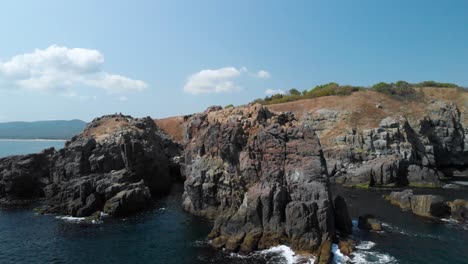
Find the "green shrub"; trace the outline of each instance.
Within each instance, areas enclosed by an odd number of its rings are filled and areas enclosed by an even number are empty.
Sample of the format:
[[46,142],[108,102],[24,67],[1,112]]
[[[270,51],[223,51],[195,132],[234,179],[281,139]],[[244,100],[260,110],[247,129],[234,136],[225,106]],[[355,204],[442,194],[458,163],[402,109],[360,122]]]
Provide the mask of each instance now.
[[390,96],[400,100],[413,100],[418,98],[418,93],[415,88],[431,87],[446,88],[457,88],[464,92],[468,92],[468,88],[464,88],[452,83],[441,83],[433,81],[426,81],[414,84],[404,81],[398,81],[394,83],[390,83],[380,82],[368,88],[357,86],[343,85],[333,82],[316,86],[310,90],[305,90],[301,92],[294,88],[290,89],[287,94],[277,94],[263,98],[265,99],[255,99],[252,103],[269,104],[276,104],[289,102],[303,99],[323,97],[324,96],[344,96],[352,94],[354,92],[370,89]]

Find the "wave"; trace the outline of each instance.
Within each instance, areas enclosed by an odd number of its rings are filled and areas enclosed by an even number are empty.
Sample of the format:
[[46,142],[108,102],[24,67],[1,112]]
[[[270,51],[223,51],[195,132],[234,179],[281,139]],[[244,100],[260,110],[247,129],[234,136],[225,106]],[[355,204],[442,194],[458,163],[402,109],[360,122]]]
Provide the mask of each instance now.
[[[261,254],[279,254],[286,262],[284,263],[291,264],[297,263],[299,262],[304,263],[313,264],[315,260],[313,257],[306,257],[295,253],[290,247],[284,245],[280,245],[258,252]],[[308,262],[303,262],[303,261],[307,261]]]
[[230,253],[229,256],[235,258],[246,259],[250,259],[253,261],[261,259],[263,260],[267,260],[267,263],[288,264],[295,264],[299,263],[304,264],[314,264],[315,258],[311,256],[306,256],[297,254],[289,247],[285,245],[279,245],[274,247],[267,249],[251,253],[247,255],[243,255],[234,253]]
[[332,245],[333,263],[336,264],[352,263],[359,264],[369,263],[378,264],[386,264],[397,263],[396,259],[392,256],[388,254],[375,251],[370,251],[376,244],[371,241],[363,241],[358,245],[356,247],[357,251],[353,252],[350,257],[343,254],[340,252],[338,245],[334,244]]
[[401,234],[402,235],[414,237],[430,238],[434,239],[438,239],[440,237],[433,235],[429,234],[425,234],[417,233],[410,232],[404,229],[397,226],[382,222],[382,225],[387,231]]
[[449,218],[442,218],[441,221],[445,222],[448,227],[453,228],[460,229],[460,228],[464,230],[468,231],[468,223],[464,223],[456,220],[457,219]]
[[94,220],[89,220],[88,218],[84,217],[63,216],[57,216],[54,218],[58,219],[63,220],[67,222],[76,223],[86,223],[97,224],[102,223],[102,221],[93,219]]
[[376,245],[374,242],[370,241],[363,241],[358,245],[356,247],[357,249],[364,250],[368,250],[372,248]]

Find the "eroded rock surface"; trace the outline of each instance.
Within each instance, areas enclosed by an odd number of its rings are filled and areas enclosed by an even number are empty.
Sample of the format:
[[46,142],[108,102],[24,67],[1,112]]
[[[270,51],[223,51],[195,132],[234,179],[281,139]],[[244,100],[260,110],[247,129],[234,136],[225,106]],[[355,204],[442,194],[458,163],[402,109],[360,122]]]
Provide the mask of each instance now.
[[291,113],[273,114],[259,104],[245,107],[223,109],[214,106],[203,113],[190,116],[187,121],[184,173],[186,177],[183,207],[189,212],[215,219],[215,224],[210,236],[215,247],[223,247],[232,251],[248,252],[273,246],[279,244],[289,244],[295,249],[315,251],[334,234],[333,205],[330,196],[326,165],[318,138],[310,126],[299,124]]
[[463,114],[454,103],[446,103],[439,101],[432,101],[425,110],[427,115],[416,121],[401,117],[387,117],[381,120],[377,128],[359,130],[352,127],[344,127],[345,133],[336,134],[339,126],[343,126],[343,120],[349,121],[350,112],[346,111],[319,110],[302,118],[301,122],[321,131],[320,136],[326,138],[324,146],[324,155],[327,161],[329,174],[338,183],[349,185],[390,186],[404,186],[408,185],[421,186],[439,186],[442,179],[453,175],[448,168],[468,168],[468,131],[462,126],[465,122]]
[[172,180],[170,173],[170,167],[175,166],[173,157],[180,151],[180,147],[168,140],[158,129],[151,118],[144,118],[138,119],[122,115],[111,115],[95,119],[86,127],[84,131],[67,142],[64,148],[58,151],[51,149],[38,154],[8,157],[0,160],[0,197],[7,198],[25,197],[30,198],[45,197],[46,205],[43,212],[72,215],[77,216],[88,216],[97,211],[104,211],[112,215],[125,215],[144,208],[150,203],[152,196],[157,196],[169,190]]

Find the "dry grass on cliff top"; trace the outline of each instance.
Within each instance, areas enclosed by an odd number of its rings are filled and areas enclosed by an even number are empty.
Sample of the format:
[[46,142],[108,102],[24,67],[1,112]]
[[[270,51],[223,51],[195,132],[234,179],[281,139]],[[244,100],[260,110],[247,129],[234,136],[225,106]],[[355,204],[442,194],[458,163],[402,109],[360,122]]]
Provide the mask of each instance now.
[[184,123],[184,118],[181,116],[177,116],[175,117],[171,117],[159,119],[154,120],[156,124],[162,131],[168,135],[174,140],[177,142],[181,143],[183,139]]
[[[320,109],[324,109],[337,110],[341,112],[348,111],[348,115],[343,119],[341,119],[321,135],[321,141],[326,144],[332,142],[335,137],[343,133],[350,128],[364,129],[368,129],[377,127],[381,120],[387,117],[406,117],[411,123],[415,123],[428,114],[430,103],[433,100],[443,101],[448,103],[452,102],[456,103],[462,113],[468,114],[468,93],[455,88],[416,88],[418,95],[417,99],[405,100],[395,98],[385,94],[370,90],[358,91],[346,96],[327,96],[278,104],[268,105],[266,107],[275,112],[293,112],[298,119],[308,112],[312,113]],[[183,117],[171,117],[155,120],[156,124],[166,133],[179,142],[183,139],[183,128],[184,124]],[[464,125],[468,127],[468,118],[465,118]],[[379,104],[381,108],[376,107]]]
[[129,126],[128,120],[125,118],[104,118],[99,121],[99,125],[94,127],[91,127],[83,132],[85,136],[87,136],[94,137],[97,141],[101,141],[103,140],[115,132],[121,130],[126,127]]

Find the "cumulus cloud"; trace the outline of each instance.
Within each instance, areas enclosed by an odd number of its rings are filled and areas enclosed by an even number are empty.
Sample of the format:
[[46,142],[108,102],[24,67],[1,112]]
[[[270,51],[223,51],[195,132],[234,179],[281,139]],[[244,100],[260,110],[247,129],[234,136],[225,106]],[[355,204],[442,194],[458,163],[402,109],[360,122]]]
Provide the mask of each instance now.
[[282,95],[286,94],[286,91],[278,89],[279,90],[267,89],[265,92],[265,94],[269,96],[277,94],[284,94]]
[[216,93],[237,91],[241,90],[241,86],[237,85],[234,81],[237,78],[243,75],[259,77],[260,78],[268,78],[271,76],[268,71],[262,70],[257,73],[252,73],[245,67],[236,68],[234,67],[226,67],[218,69],[210,69],[202,70],[190,76],[184,86],[184,90],[186,93],[197,94],[201,94]]
[[256,76],[259,78],[270,78],[271,76],[271,75],[268,71],[262,70],[261,70],[257,72]]
[[70,48],[54,45],[44,49],[37,49],[31,53],[18,55],[5,62],[0,62],[0,78],[6,83],[18,88],[39,91],[58,91],[68,93],[75,93],[72,88],[78,86],[83,85],[102,89],[110,93],[118,93],[144,90],[148,88],[147,84],[140,80],[135,80],[121,75],[108,73],[103,70],[104,56],[97,50],[78,48]]
[[244,70],[243,68],[239,69],[232,67],[223,68],[212,70],[211,69],[203,70],[190,76],[184,87],[185,92],[193,94],[212,93],[227,92],[240,90],[240,87],[236,85],[232,80],[239,77]]

